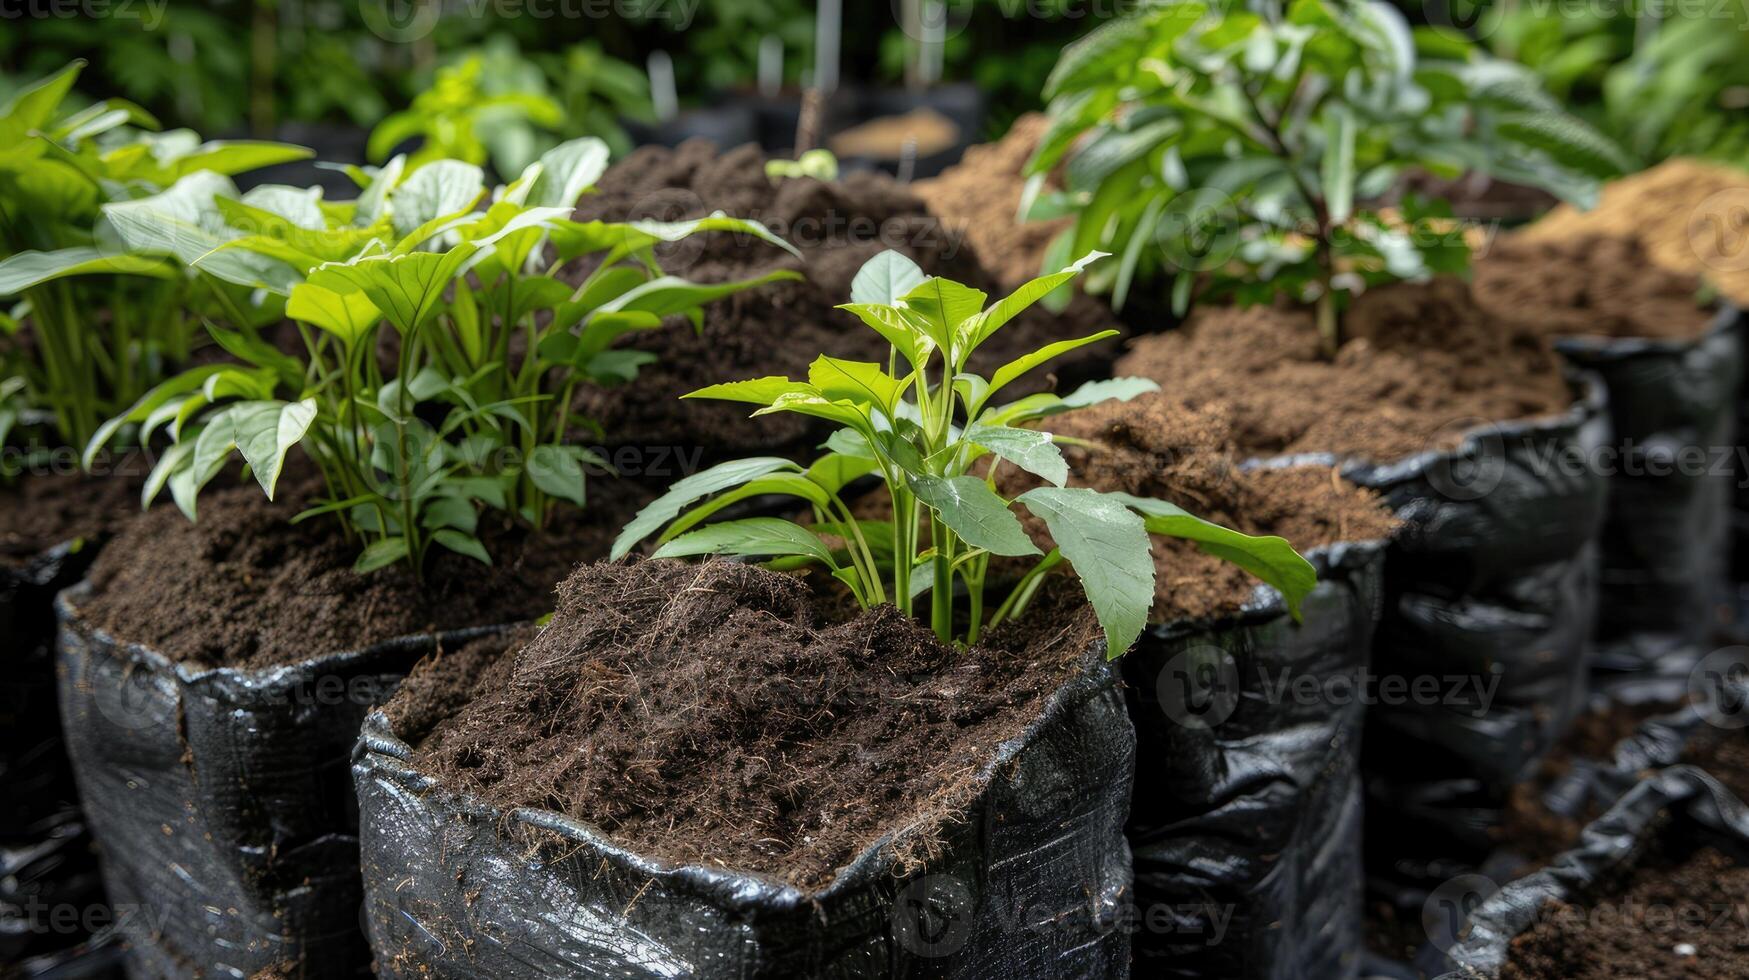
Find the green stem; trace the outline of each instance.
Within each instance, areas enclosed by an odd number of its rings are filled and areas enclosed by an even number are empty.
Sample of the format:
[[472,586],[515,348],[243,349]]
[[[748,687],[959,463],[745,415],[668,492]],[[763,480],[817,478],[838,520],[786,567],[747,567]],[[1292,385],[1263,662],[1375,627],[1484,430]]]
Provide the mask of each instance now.
[[932,623],[937,636],[943,643],[951,643],[953,639],[953,621],[952,560],[949,538],[945,527],[938,519],[931,518],[932,544],[936,553],[933,561],[934,579],[932,594]]

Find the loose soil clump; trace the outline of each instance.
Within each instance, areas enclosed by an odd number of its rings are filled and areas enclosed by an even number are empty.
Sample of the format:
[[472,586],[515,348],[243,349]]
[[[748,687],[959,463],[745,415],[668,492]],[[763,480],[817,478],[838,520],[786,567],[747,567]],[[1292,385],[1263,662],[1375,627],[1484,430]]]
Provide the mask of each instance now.
[[1466,430],[1491,422],[1531,419],[1565,411],[1573,401],[1549,341],[1517,321],[1489,315],[1462,281],[1442,277],[1426,284],[1399,283],[1372,290],[1357,298],[1343,320],[1348,337],[1333,362],[1322,358],[1310,311],[1260,306],[1204,308],[1179,330],[1137,339],[1114,373],[1148,377],[1195,408],[1222,401],[1231,405],[1235,446],[1246,455],[1321,453],[1385,463],[1428,450],[1455,448]]
[[1041,113],[1029,113],[1019,118],[999,142],[968,147],[961,162],[932,179],[917,182],[912,189],[954,234],[969,240],[997,281],[1010,290],[1041,273],[1044,255],[1053,239],[1073,220],[1067,217],[1035,222],[1019,222],[1017,215],[1027,181],[1022,170],[1051,124]]
[[1683,856],[1668,844],[1601,887],[1595,897],[1582,905],[1548,902],[1531,928],[1513,940],[1501,980],[1603,980],[1628,976],[1648,980],[1734,980],[1743,976],[1749,957],[1749,941],[1741,927],[1741,914],[1749,900],[1749,870],[1714,848],[1703,847]]
[[[1173,401],[1163,393],[1152,393],[1127,402],[1109,402],[1064,416],[1050,427],[1053,433],[1097,443],[1097,448],[1064,447],[1076,483],[1104,491],[1119,491],[1171,502],[1200,517],[1251,535],[1281,535],[1300,553],[1346,541],[1389,538],[1399,523],[1376,492],[1343,481],[1332,468],[1323,466],[1241,470],[1242,457],[1234,450],[1232,411],[1218,402],[1197,409]],[[1234,564],[1206,554],[1184,539],[1155,536],[1151,547],[1156,569],[1156,598],[1151,618],[1156,622],[1217,618],[1237,613],[1259,584],[1256,578]]]
[[1517,319],[1551,337],[1649,338],[1685,342],[1703,336],[1715,317],[1699,303],[1700,282],[1691,275],[1671,272],[1653,265],[1644,247],[1635,239],[1609,236],[1582,236],[1549,241],[1513,235],[1500,240],[1474,264],[1474,292],[1484,308],[1499,317]]
[[1553,240],[1600,235],[1638,239],[1655,265],[1674,273],[1695,276],[1714,284],[1738,306],[1749,306],[1749,250],[1749,172],[1695,160],[1678,158],[1604,186],[1598,205],[1586,212],[1564,204],[1520,233],[1535,240]]
[[632,484],[592,485],[592,506],[581,512],[563,510],[546,533],[535,535],[492,511],[483,516],[480,535],[496,562],[493,566],[434,548],[421,583],[399,564],[362,577],[351,570],[359,548],[331,518],[290,524],[313,488],[310,482],[282,481],[280,501],[269,503],[253,483],[203,493],[196,524],[171,507],[158,507],[131,524],[100,556],[89,573],[94,591],[81,609],[90,622],[123,641],[143,644],[175,660],[201,667],[264,668],[361,648],[402,636],[515,622],[539,617],[553,609],[555,585],[577,564],[605,556],[618,529],[651,495]]
[[[1097,623],[1072,591],[1048,592],[1026,619],[992,632],[976,648],[957,650],[890,605],[857,612],[840,597],[816,593],[804,579],[734,562],[643,562],[589,565],[563,583],[559,611],[538,636],[482,668],[463,653],[421,666],[386,710],[417,738],[415,762],[450,788],[473,794],[500,808],[540,806],[597,827],[623,846],[670,861],[729,867],[816,889],[856,855],[896,828],[914,828],[892,855],[900,865],[929,858],[941,841],[927,829],[954,818],[980,791],[979,773],[1000,743],[1023,732],[1099,636]],[[432,724],[456,702],[454,684],[477,678],[465,705]],[[453,683],[424,677],[427,670],[448,671]]]
[[[622,342],[658,356],[631,384],[583,391],[577,410],[624,444],[702,447],[713,460],[751,452],[798,451],[815,445],[825,430],[816,421],[788,413],[749,420],[748,406],[679,398],[683,394],[717,382],[775,375],[803,378],[816,355],[886,363],[888,343],[837,305],[849,302],[852,279],[865,262],[889,247],[908,255],[928,274],[944,276],[990,293],[992,300],[1006,294],[970,246],[905,187],[884,174],[854,173],[835,183],[795,177],[773,183],[764,172],[765,157],[752,145],[720,153],[713,144],[695,139],[673,149],[644,146],[610,169],[577,209],[578,220],[691,219],[717,211],[761,222],[801,250],[803,259],[743,235],[713,233],[657,249],[658,259],[668,274],[711,283],[754,277],[780,268],[803,273],[805,280],[774,283],[730,296],[707,308],[702,332],[680,318],[655,330],[637,332]],[[1052,342],[1117,326],[1107,308],[1080,297],[1062,316],[1036,306],[1012,321],[973,357],[973,369],[988,375],[995,367]],[[1101,375],[1118,350],[1116,339],[1076,350],[1053,364],[1066,382]],[[1013,394],[1040,390],[1052,380],[1043,370],[1024,379]]]

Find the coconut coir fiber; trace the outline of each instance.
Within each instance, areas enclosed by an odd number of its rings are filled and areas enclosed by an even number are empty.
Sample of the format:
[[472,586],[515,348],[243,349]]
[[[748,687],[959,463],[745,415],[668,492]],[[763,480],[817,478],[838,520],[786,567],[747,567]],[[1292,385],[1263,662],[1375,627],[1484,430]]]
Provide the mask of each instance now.
[[1700,304],[1700,282],[1691,275],[1669,271],[1653,264],[1641,243],[1633,238],[1591,235],[1542,240],[1514,235],[1502,238],[1474,263],[1474,291],[1483,308],[1496,316],[1515,318],[1551,337],[1650,338],[1677,341],[1691,341],[1705,333],[1714,315]]
[[[1043,605],[967,651],[941,644],[926,626],[888,606],[860,612],[819,596],[800,578],[732,562],[646,561],[587,566],[564,582],[558,613],[537,637],[508,655],[447,665],[444,658],[423,665],[387,708],[398,732],[416,742],[416,763],[453,789],[470,792],[501,808],[524,806],[556,810],[598,828],[626,846],[672,861],[731,867],[817,889],[854,856],[897,827],[917,827],[892,854],[899,863],[929,858],[940,840],[930,831],[961,812],[982,786],[978,775],[1000,743],[1023,732],[1099,635],[1097,623],[1071,590],[1042,595]],[[464,699],[452,684],[421,677],[429,669],[478,679]]]
[[1422,451],[1455,447],[1466,429],[1484,424],[1550,415],[1566,410],[1573,401],[1549,341],[1518,322],[1490,315],[1479,305],[1467,283],[1444,277],[1425,284],[1399,283],[1368,291],[1357,299],[1342,321],[1348,337],[1332,362],[1321,358],[1312,313],[1301,309],[1216,307],[1198,310],[1181,330],[1137,339],[1114,373],[1152,378],[1168,393],[1195,407],[1224,402],[1231,407],[1235,447],[1246,455],[1328,453],[1385,463]]

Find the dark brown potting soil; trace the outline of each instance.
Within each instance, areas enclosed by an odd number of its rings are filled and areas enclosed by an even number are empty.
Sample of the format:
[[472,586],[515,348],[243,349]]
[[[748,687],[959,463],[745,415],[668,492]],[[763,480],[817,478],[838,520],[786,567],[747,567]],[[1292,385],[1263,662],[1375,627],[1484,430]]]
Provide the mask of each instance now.
[[[618,443],[701,447],[713,458],[759,451],[809,449],[821,430],[817,423],[792,413],[749,419],[751,405],[679,399],[681,395],[713,383],[772,375],[805,378],[808,364],[819,355],[886,363],[888,344],[853,316],[833,307],[849,302],[851,282],[864,263],[888,247],[905,253],[931,275],[942,275],[990,293],[992,301],[1005,295],[968,243],[904,186],[883,174],[857,173],[832,183],[797,177],[773,183],[764,172],[765,157],[753,145],[722,152],[706,141],[690,141],[675,149],[644,146],[608,170],[577,210],[578,220],[688,219],[718,211],[760,221],[801,250],[803,260],[747,236],[716,232],[657,250],[665,272],[704,283],[743,279],[780,269],[802,272],[805,280],[775,283],[733,295],[707,308],[702,333],[680,320],[625,338],[625,343],[659,355],[630,385],[583,391],[577,407]],[[1117,326],[1107,308],[1080,297],[1060,317],[1036,306],[1010,323],[973,357],[973,368],[985,372],[1050,342]],[[1117,352],[1117,339],[1078,350],[1054,363],[1058,375],[1096,376]],[[1048,386],[1051,377],[1040,370],[1013,389],[1016,396]]]
[[1011,289],[1040,274],[1044,256],[1052,240],[1073,220],[1066,217],[1049,221],[1021,222],[1016,216],[1028,181],[1021,171],[1049,127],[1049,119],[1039,112],[1021,116],[999,142],[968,147],[961,162],[945,170],[939,177],[916,182],[912,189],[949,228],[972,243],[985,265],[1005,288]]
[[1566,410],[1573,401],[1548,340],[1512,321],[1486,314],[1463,281],[1442,278],[1425,284],[1398,284],[1371,290],[1358,298],[1343,320],[1347,338],[1333,362],[1321,358],[1312,315],[1305,310],[1265,307],[1201,309],[1179,330],[1137,339],[1114,373],[1152,378],[1168,393],[1197,407],[1223,401],[1231,405],[1236,447],[1247,455],[1323,452],[1382,462],[1460,443],[1464,431],[1484,424],[1546,416]]
[[1677,710],[1677,705],[1666,702],[1627,704],[1613,701],[1600,708],[1578,715],[1569,729],[1540,762],[1533,777],[1513,787],[1499,825],[1493,829],[1495,839],[1521,857],[1525,873],[1547,864],[1560,854],[1576,845],[1585,824],[1598,817],[1609,800],[1590,800],[1583,811],[1570,817],[1553,811],[1544,803],[1544,796],[1582,761],[1610,765],[1617,743],[1635,734],[1640,724],[1650,718]]
[[[972,650],[956,650],[889,605],[858,613],[815,593],[804,579],[732,562],[646,561],[586,566],[563,583],[558,614],[532,641],[480,668],[490,649],[424,664],[388,707],[391,716],[430,733],[416,747],[417,763],[447,785],[504,808],[524,806],[556,810],[596,827],[626,846],[672,861],[722,866],[776,877],[803,888],[818,887],[855,855],[897,828],[914,828],[891,855],[898,864],[930,858],[942,822],[958,814],[980,789],[979,773],[1000,743],[1022,732],[1099,635],[1095,621],[1072,591],[1052,592],[1023,620],[995,631]],[[466,704],[433,725],[469,678],[478,678]],[[449,671],[452,681],[423,679],[426,670]]]
[[[1125,402],[1109,402],[1050,421],[1051,432],[1098,444],[1094,447],[1066,447],[1074,484],[1165,500],[1205,519],[1253,535],[1281,535],[1300,553],[1341,542],[1389,538],[1399,522],[1375,492],[1343,481],[1332,468],[1322,466],[1240,471],[1241,456],[1234,450],[1231,409],[1219,403],[1193,409],[1156,392]],[[1236,565],[1206,554],[1184,539],[1155,536],[1152,551],[1156,568],[1155,621],[1215,618],[1237,612],[1259,582]]]
[[139,491],[151,464],[143,456],[121,456],[99,476],[74,472],[62,475],[23,475],[10,484],[0,484],[0,564],[23,563],[49,548],[76,539],[90,539],[111,534],[140,512]]
[[1713,848],[1702,848],[1687,856],[1655,852],[1581,905],[1552,902],[1544,906],[1534,925],[1514,940],[1500,980],[1726,980],[1749,976],[1749,870]]
[[1702,336],[1714,318],[1699,302],[1700,284],[1696,278],[1657,267],[1638,240],[1622,237],[1592,236],[1539,240],[1512,235],[1501,238],[1473,264],[1475,293],[1484,308],[1502,317],[1515,317],[1550,336],[1590,336],[1610,338],[1649,338],[1682,341]]
[[338,522],[321,518],[290,524],[301,508],[299,490],[282,485],[280,501],[269,503],[253,483],[202,493],[196,524],[172,507],[159,507],[135,521],[104,550],[89,574],[94,591],[83,609],[92,622],[120,640],[144,644],[173,659],[200,666],[267,667],[360,648],[396,637],[534,619],[553,609],[555,585],[578,564],[604,557],[620,527],[651,495],[634,484],[604,480],[591,483],[591,506],[585,511],[561,509],[546,533],[533,534],[493,512],[482,515],[480,535],[495,560],[493,567],[434,547],[421,584],[398,564],[361,577],[351,570],[361,545],[346,540]]

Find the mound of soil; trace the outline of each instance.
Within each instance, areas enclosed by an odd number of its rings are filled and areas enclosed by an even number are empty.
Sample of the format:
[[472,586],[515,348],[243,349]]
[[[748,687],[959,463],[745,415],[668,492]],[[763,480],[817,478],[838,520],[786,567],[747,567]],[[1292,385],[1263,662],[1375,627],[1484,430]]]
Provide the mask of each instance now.
[[1332,362],[1321,358],[1312,314],[1304,310],[1257,306],[1205,308],[1196,312],[1180,330],[1137,339],[1115,368],[1116,374],[1148,377],[1195,408],[1222,402],[1231,405],[1235,446],[1246,455],[1329,453],[1384,463],[1434,448],[1450,448],[1460,443],[1464,431],[1488,423],[1534,418],[1565,411],[1573,401],[1548,340],[1515,321],[1487,314],[1464,281],[1441,278],[1425,284],[1400,283],[1368,291],[1345,313],[1347,339]]
[[1598,206],[1585,212],[1564,204],[1521,233],[1539,241],[1601,235],[1635,239],[1642,243],[1654,263],[1665,270],[1709,281],[1736,304],[1749,307],[1749,172],[1690,159],[1672,159],[1648,170],[1605,185]]
[[1596,765],[1611,765],[1617,743],[1635,734],[1640,724],[1650,718],[1675,711],[1679,706],[1666,702],[1627,704],[1613,701],[1576,717],[1566,735],[1547,752],[1533,776],[1513,787],[1499,825],[1492,830],[1495,839],[1523,858],[1522,874],[1546,865],[1561,853],[1575,846],[1585,825],[1602,814],[1603,801],[1591,800],[1581,813],[1569,816],[1551,811],[1544,801],[1547,793],[1570,774],[1581,760]]
[[[586,566],[562,584],[559,611],[537,637],[501,657],[484,648],[422,664],[386,709],[417,738],[416,762],[449,787],[476,795],[497,806],[550,808],[597,827],[624,845],[667,859],[762,873],[806,889],[820,886],[859,852],[896,827],[921,828],[894,856],[898,863],[928,859],[937,843],[928,830],[960,812],[980,789],[977,773],[999,743],[1022,732],[1100,634],[1091,614],[1068,593],[1041,596],[1043,607],[966,651],[940,643],[924,625],[887,606],[857,613],[815,593],[804,580],[741,563],[648,561]],[[474,680],[464,705],[457,692]]]
[[[607,171],[576,211],[578,220],[689,219],[718,211],[760,221],[801,250],[802,259],[746,236],[715,232],[657,250],[665,272],[705,283],[744,279],[782,268],[805,274],[802,281],[775,283],[726,298],[707,309],[702,332],[681,319],[625,338],[624,343],[659,355],[630,385],[583,391],[576,407],[619,443],[701,447],[713,459],[750,453],[811,449],[826,430],[816,421],[786,413],[749,420],[750,406],[679,398],[682,394],[719,382],[775,375],[804,378],[808,364],[819,355],[886,363],[888,344],[853,316],[834,307],[850,301],[850,284],[862,264],[889,247],[907,255],[929,274],[945,276],[999,297],[1005,293],[981,264],[975,251],[904,186],[883,174],[855,173],[836,183],[797,178],[771,182],[764,172],[765,157],[752,145],[721,153],[709,142],[694,140],[673,149],[644,146]],[[1048,343],[1117,326],[1098,302],[1079,298],[1061,317],[1036,306],[999,331],[973,358],[973,368],[983,373]],[[1100,376],[1117,352],[1117,338],[1076,351],[1053,363],[1064,382]],[[1018,384],[1015,396],[1050,385],[1050,377],[1041,371]]]
[[496,562],[490,567],[439,548],[432,551],[422,584],[398,564],[361,577],[351,570],[360,546],[346,540],[339,522],[320,518],[292,525],[311,484],[281,485],[280,500],[268,503],[251,479],[249,484],[210,491],[201,495],[198,523],[190,523],[175,507],[158,507],[131,523],[100,555],[89,576],[94,592],[82,608],[91,621],[120,640],[144,644],[176,660],[202,667],[264,668],[361,648],[401,636],[529,620],[552,611],[555,585],[579,564],[604,557],[620,527],[653,495],[634,484],[594,485],[589,509],[561,509],[547,531],[536,536],[493,511],[481,516],[480,536]]
[[[1065,447],[1075,484],[1106,491],[1118,491],[1169,501],[1200,517],[1249,534],[1282,536],[1301,553],[1338,542],[1387,538],[1399,523],[1376,492],[1344,482],[1331,467],[1310,467],[1241,471],[1232,438],[1231,410],[1217,403],[1196,409],[1171,400],[1163,393],[1152,393],[1127,402],[1110,402],[1055,419],[1050,431],[1098,444],[1094,447]],[[1151,617],[1157,622],[1213,618],[1236,613],[1259,583],[1237,566],[1204,553],[1184,539],[1155,536],[1152,549],[1156,570],[1156,599]]]
[[1027,180],[1021,171],[1049,127],[1049,119],[1040,113],[1029,113],[1019,118],[999,142],[968,147],[961,162],[935,178],[916,182],[911,188],[954,234],[970,242],[998,282],[1010,290],[1039,274],[1050,241],[1073,220],[1067,217],[1046,221],[1021,223],[1016,218]]
[[10,484],[0,483],[0,564],[18,565],[58,544],[80,538],[88,540],[113,534],[139,513],[139,493],[152,462],[134,453],[120,457],[101,474],[23,475]]
[[1644,980],[1736,980],[1749,968],[1749,936],[1745,935],[1741,916],[1749,898],[1749,870],[1708,846],[1686,855],[1656,853],[1599,889],[1599,893],[1581,907],[1552,902],[1544,906],[1533,926],[1514,940],[1500,980],[1605,980],[1630,976]]
[[1671,272],[1653,265],[1644,247],[1631,237],[1585,236],[1547,240],[1514,235],[1501,238],[1474,265],[1474,293],[1484,309],[1497,316],[1517,319],[1551,337],[1580,336],[1690,341],[1706,333],[1714,315],[1699,303],[1700,282],[1691,275]]

